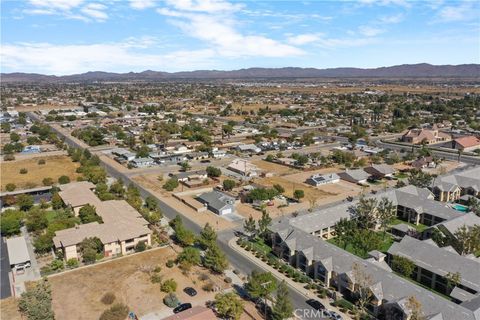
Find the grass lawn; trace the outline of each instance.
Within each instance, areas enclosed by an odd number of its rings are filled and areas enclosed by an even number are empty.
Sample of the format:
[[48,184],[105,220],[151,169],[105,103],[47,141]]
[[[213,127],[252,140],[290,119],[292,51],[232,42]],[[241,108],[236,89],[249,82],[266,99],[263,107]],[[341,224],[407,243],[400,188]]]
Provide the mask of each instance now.
[[[345,248],[344,248],[342,243],[339,243],[336,238],[333,238],[326,241],[339,247],[340,248],[345,250],[364,259],[368,257],[368,253],[365,253],[358,249],[354,247],[354,245],[350,243],[349,242]],[[379,246],[373,249],[373,250],[377,250],[384,253],[388,251],[389,247],[390,248],[394,241],[391,235],[387,234],[386,234],[384,239]]]
[[257,250],[266,253],[264,254],[268,254],[272,251],[271,247],[266,244],[265,244],[263,240],[259,238],[257,238],[250,240],[250,241]]
[[409,176],[406,173],[402,172],[398,172],[394,174],[395,177],[401,179],[407,178]]
[[416,225],[402,220],[397,218],[396,218],[392,221],[391,226],[401,224],[401,223],[406,224],[414,228],[419,232],[422,232],[428,228],[430,228],[427,226],[422,224]]

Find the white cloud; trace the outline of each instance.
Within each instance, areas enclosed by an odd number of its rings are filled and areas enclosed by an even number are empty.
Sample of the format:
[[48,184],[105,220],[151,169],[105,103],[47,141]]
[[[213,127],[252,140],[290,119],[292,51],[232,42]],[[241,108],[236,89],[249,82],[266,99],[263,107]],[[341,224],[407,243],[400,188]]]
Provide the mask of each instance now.
[[211,49],[216,51],[219,55],[227,57],[244,57],[248,56],[263,57],[283,57],[300,55],[304,53],[301,49],[295,47],[264,36],[251,34],[245,34],[237,30],[238,23],[233,14],[235,12],[241,9],[242,5],[234,4],[219,0],[196,1],[184,0],[166,0],[171,8],[161,8],[157,9],[158,13],[171,18],[170,22],[181,29],[187,35],[199,39],[206,43]]
[[312,33],[310,34],[301,34],[288,37],[287,41],[292,44],[295,45],[303,45],[315,42],[321,39],[322,34],[316,33]]
[[411,7],[411,3],[409,1],[405,0],[358,0],[359,3],[365,5],[373,5],[390,6],[394,6]]
[[133,9],[140,10],[155,7],[155,0],[130,0],[130,5]]
[[396,24],[402,22],[404,18],[403,14],[396,14],[398,15],[384,16],[383,16],[379,18],[379,22],[385,24]]
[[32,6],[46,8],[56,10],[61,10],[65,11],[70,10],[77,7],[85,1],[83,0],[29,0],[29,2]]
[[108,15],[105,11],[108,7],[99,3],[87,3],[86,5],[84,0],[29,0],[30,7],[24,10],[24,13],[32,15],[57,15],[69,19],[81,20],[86,22],[95,21],[102,22],[108,19]]
[[188,51],[186,50],[176,51],[164,54],[153,54],[142,51],[150,41],[148,37],[140,40],[140,45],[130,39],[122,42],[112,43],[101,43],[81,45],[74,44],[66,45],[58,45],[47,43],[29,43],[3,44],[0,53],[2,69],[5,69],[61,75],[79,73],[97,70],[117,70],[122,72],[135,71],[142,71],[147,69],[176,71],[200,68],[207,68],[213,66],[215,52],[209,49]]
[[361,26],[358,28],[358,32],[362,35],[366,36],[367,37],[373,37],[382,33],[386,31],[384,30],[379,28],[368,26]]
[[95,20],[99,21],[103,21],[107,19],[108,19],[108,14],[103,11],[107,8],[106,6],[98,3],[91,3],[82,8],[81,11],[83,13],[87,16]]
[[473,2],[466,1],[456,6],[448,6],[442,7],[439,11],[437,16],[437,20],[443,22],[449,22],[464,21],[471,20],[478,17],[479,12],[473,6]]

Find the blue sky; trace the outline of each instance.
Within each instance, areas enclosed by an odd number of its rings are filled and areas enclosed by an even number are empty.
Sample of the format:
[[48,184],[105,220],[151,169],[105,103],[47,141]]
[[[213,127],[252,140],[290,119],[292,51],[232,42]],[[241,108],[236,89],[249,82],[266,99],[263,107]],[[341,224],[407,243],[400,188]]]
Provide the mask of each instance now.
[[87,0],[1,0],[1,72],[31,72],[61,75],[100,70],[114,72],[153,70],[162,71],[178,71],[208,69],[228,70],[252,67],[377,67],[409,63],[456,64],[480,62],[480,1],[454,1],[434,0],[412,1],[405,0],[301,1],[155,0],[92,1]]

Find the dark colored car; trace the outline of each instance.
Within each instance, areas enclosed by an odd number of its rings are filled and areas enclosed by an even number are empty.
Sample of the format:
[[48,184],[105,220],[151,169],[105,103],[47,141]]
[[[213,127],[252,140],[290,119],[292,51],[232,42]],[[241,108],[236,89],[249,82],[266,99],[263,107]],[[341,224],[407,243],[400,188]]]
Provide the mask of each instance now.
[[190,287],[185,287],[183,291],[188,295],[192,297],[196,295],[197,295],[197,291],[194,288]]
[[173,310],[174,314],[179,313],[188,309],[192,308],[192,307],[191,303],[185,303],[181,304],[175,308]]
[[325,308],[325,306],[319,301],[314,299],[310,299],[306,301],[307,304],[316,310],[324,310]]
[[210,163],[211,161],[207,159],[203,159],[199,162],[204,163]]

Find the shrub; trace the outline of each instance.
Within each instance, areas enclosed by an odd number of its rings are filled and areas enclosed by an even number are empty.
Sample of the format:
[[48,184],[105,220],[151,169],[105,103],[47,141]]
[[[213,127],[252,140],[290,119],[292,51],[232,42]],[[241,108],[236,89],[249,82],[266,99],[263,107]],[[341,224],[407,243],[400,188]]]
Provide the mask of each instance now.
[[29,171],[25,168],[21,168],[19,172],[21,174],[27,174],[28,172]]
[[70,178],[68,176],[64,175],[63,175],[58,178],[58,182],[61,184],[65,184],[70,183]]
[[5,154],[3,159],[5,160],[3,161],[11,161],[15,160],[15,156],[12,154]]
[[172,268],[174,265],[175,264],[173,260],[169,260],[166,262],[166,266],[169,268]]
[[177,289],[177,284],[175,280],[173,279],[169,279],[165,281],[164,281],[161,286],[161,291],[164,292],[168,293],[175,292]]
[[210,281],[206,283],[202,286],[202,290],[206,291],[207,292],[212,292],[214,288],[214,283]]
[[52,178],[48,177],[46,178],[44,178],[42,182],[44,186],[50,186],[54,184],[54,182]]
[[209,279],[209,276],[207,274],[203,273],[199,275],[198,279],[201,281],[205,281]]
[[16,185],[13,183],[8,183],[5,187],[8,192],[14,191],[16,189]]
[[163,186],[163,188],[168,191],[173,191],[177,186],[178,188],[179,183],[177,179],[173,178],[170,178]]
[[162,269],[161,266],[157,265],[159,266],[156,266],[153,270],[154,273],[160,273]]
[[229,284],[232,283],[232,278],[228,277],[225,277],[224,281],[226,281],[224,282]]
[[103,312],[99,319],[100,320],[122,320],[126,319],[127,316],[129,311],[129,307],[122,303],[116,303],[108,309]]
[[101,299],[101,302],[106,305],[110,305],[114,302],[116,298],[115,294],[111,292],[106,292]]
[[150,279],[152,283],[161,283],[163,277],[159,274],[153,274]]
[[173,308],[177,306],[180,302],[177,297],[174,293],[170,293],[166,295],[163,300],[164,304],[171,308]]
[[145,242],[141,241],[142,242],[138,242],[136,246],[135,244],[135,251],[138,252],[142,252],[146,250],[146,246]]
[[66,263],[68,268],[77,268],[79,264],[78,260],[76,258],[72,258],[68,260],[67,261]]
[[38,165],[45,165],[46,164],[46,160],[45,159],[42,159],[38,160],[37,164],[38,162]]

